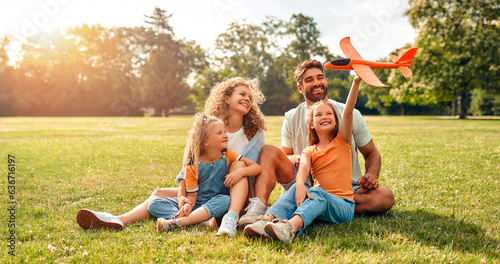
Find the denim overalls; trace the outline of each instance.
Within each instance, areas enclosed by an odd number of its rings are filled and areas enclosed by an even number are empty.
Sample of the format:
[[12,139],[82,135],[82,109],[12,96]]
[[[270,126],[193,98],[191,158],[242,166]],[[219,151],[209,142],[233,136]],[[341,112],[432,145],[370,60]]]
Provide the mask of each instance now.
[[[208,163],[198,162],[198,191],[196,202],[193,211],[202,206],[208,211],[209,217],[219,217],[224,215],[228,211],[230,203],[229,188],[225,187],[224,184],[225,177],[228,173],[228,164],[225,150],[224,149],[221,155],[215,162]],[[148,208],[148,212],[155,217],[168,219],[172,218],[178,214],[179,210],[177,202],[177,197],[156,197],[150,201]]]

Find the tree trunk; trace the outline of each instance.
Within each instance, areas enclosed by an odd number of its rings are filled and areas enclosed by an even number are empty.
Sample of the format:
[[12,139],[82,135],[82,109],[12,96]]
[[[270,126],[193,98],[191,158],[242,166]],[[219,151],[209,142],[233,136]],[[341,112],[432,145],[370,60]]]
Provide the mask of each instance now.
[[466,103],[466,93],[464,90],[459,97],[459,119],[465,119],[466,117],[466,110],[467,112]]

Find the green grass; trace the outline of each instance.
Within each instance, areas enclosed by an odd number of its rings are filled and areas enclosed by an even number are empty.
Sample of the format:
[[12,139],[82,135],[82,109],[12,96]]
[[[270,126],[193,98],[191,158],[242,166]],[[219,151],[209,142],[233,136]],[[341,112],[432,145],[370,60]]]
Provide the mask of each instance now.
[[[366,117],[366,121],[383,160],[380,183],[394,191],[396,202],[392,211],[379,216],[357,217],[350,223],[341,225],[318,223],[308,228],[304,234],[289,244],[263,240],[248,240],[240,233],[233,239],[218,237],[214,231],[200,225],[169,233],[156,233],[154,222],[146,220],[130,225],[121,232],[105,231],[84,231],[76,224],[75,215],[79,208],[86,208],[118,214],[126,212],[147,198],[155,188],[174,186],[174,179],[180,168],[185,137],[191,124],[191,117],[174,117],[167,118],[0,118],[0,170],[2,174],[0,185],[0,233],[4,242],[0,250],[0,263],[15,262],[104,263],[108,262],[129,263],[201,262],[296,263],[350,262],[361,263],[463,263],[500,263],[500,195],[498,191],[500,180],[500,120],[453,120],[434,117]],[[16,257],[8,255],[9,185],[7,181],[7,158],[9,154],[15,156],[16,166]],[[267,143],[279,145],[282,117],[268,117],[270,128],[266,135]],[[278,198],[279,190],[272,193],[271,203]]]

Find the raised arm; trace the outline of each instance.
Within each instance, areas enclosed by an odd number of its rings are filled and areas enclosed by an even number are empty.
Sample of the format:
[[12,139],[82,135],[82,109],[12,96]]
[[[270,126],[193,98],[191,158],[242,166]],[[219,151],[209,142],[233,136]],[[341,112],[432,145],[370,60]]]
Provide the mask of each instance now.
[[358,92],[361,79],[357,74],[353,80],[353,82],[348,96],[346,101],[346,105],[343,113],[342,120],[341,119],[342,124],[340,128],[340,133],[344,141],[349,145],[351,144],[352,138],[353,111],[357,100]]

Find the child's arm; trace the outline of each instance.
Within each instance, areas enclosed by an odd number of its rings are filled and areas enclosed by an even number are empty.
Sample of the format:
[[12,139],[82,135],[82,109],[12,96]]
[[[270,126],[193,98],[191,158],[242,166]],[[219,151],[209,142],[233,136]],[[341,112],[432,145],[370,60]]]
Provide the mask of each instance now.
[[[178,182],[180,187],[178,194],[178,199],[177,199],[179,211],[179,217],[186,216],[190,214],[194,205],[196,201],[197,196],[197,192],[187,192],[188,182],[191,184],[196,181],[197,182],[196,172],[195,171],[194,166],[187,166],[185,169],[185,179]],[[190,186],[190,189],[192,189],[196,186]]]
[[179,208],[179,215],[177,216],[181,217],[188,216],[191,212],[193,208],[197,198],[197,192],[196,192],[187,193],[187,194],[185,198],[189,201],[185,203],[184,203],[182,207],[180,205]]
[[191,203],[191,201],[185,196],[187,195],[186,188],[186,183],[185,179],[180,179],[179,182],[179,188],[177,197],[178,207],[181,208],[187,203]]
[[298,207],[302,204],[305,199],[306,195],[309,199],[313,199],[313,198],[306,187],[305,188],[305,183],[310,171],[311,165],[311,160],[310,158],[307,154],[303,153],[301,155],[299,168],[297,173],[296,180],[296,190],[295,199],[297,207]]
[[353,112],[355,104],[357,100],[358,92],[361,79],[357,74],[353,80],[353,81],[346,103],[341,122],[340,133],[345,143],[349,145],[351,144],[352,134]]
[[259,175],[261,172],[261,166],[258,164],[247,158],[243,157],[239,160],[242,161],[246,166],[247,167],[240,168],[235,170],[228,174],[227,175],[225,179],[224,184],[226,187],[230,187],[237,183],[241,180],[242,177]]

